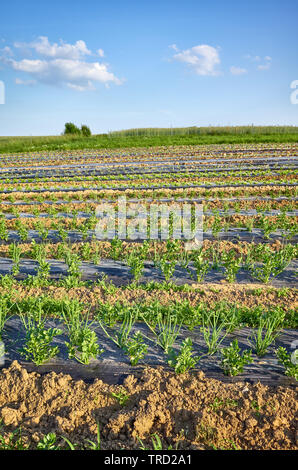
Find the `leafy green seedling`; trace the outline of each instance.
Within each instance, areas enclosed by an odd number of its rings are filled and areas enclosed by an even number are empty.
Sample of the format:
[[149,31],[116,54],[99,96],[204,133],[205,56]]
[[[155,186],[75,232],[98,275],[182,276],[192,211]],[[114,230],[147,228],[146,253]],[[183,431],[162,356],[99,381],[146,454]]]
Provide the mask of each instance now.
[[221,364],[223,371],[225,375],[234,376],[238,375],[238,374],[243,372],[244,366],[252,362],[252,354],[251,350],[245,350],[241,355],[237,339],[236,339],[229,345],[231,346],[221,349],[222,360]]

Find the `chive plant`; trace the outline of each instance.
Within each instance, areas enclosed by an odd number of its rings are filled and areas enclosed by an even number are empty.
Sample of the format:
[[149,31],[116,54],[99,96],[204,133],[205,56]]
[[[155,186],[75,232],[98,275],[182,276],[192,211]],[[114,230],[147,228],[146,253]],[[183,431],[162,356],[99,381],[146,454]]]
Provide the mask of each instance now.
[[228,332],[225,330],[226,324],[219,311],[215,310],[213,311],[204,311],[202,317],[202,323],[201,330],[203,334],[204,340],[208,348],[208,354],[213,355],[218,351],[219,346],[225,338]]
[[161,312],[157,312],[156,323],[153,327],[143,314],[142,318],[154,335],[156,339],[156,343],[164,350],[165,354],[168,354],[170,349],[174,344],[179,333],[182,325],[182,323],[178,324],[177,316],[172,316],[171,312],[167,312],[164,317]]
[[265,355],[270,345],[275,342],[276,338],[281,334],[279,328],[282,323],[284,319],[284,314],[282,311],[280,315],[274,314],[261,316],[259,320],[259,325],[256,331],[251,334],[250,341],[251,346],[255,349],[257,355],[261,357]]

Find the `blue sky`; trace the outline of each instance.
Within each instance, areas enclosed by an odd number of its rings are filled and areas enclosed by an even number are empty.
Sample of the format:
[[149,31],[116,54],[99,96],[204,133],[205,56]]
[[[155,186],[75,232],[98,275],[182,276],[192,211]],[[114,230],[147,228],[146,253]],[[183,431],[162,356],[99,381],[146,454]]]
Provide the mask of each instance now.
[[89,125],[93,133],[136,127],[160,127],[198,125],[276,125],[281,124],[298,125],[298,106],[290,103],[291,82],[298,79],[298,30],[297,26],[298,0],[264,0],[245,2],[227,0],[205,2],[189,0],[113,1],[114,2],[65,0],[45,2],[12,0],[2,3],[0,10],[0,79],[5,83],[5,104],[0,105],[0,135],[46,135],[62,133],[66,121]]

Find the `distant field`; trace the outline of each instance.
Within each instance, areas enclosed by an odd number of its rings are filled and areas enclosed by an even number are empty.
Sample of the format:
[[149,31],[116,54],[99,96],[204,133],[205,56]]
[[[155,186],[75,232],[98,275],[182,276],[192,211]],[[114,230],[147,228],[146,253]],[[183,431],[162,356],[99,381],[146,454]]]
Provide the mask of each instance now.
[[108,134],[101,134],[88,137],[58,135],[60,136],[16,137],[0,137],[0,153],[12,153],[33,151],[54,150],[69,150],[93,148],[112,148],[150,147],[157,146],[187,145],[262,143],[293,143],[298,142],[298,127],[294,126],[263,126],[259,127],[251,126],[244,126],[242,127],[202,127],[180,128],[156,128],[134,129],[112,132]]

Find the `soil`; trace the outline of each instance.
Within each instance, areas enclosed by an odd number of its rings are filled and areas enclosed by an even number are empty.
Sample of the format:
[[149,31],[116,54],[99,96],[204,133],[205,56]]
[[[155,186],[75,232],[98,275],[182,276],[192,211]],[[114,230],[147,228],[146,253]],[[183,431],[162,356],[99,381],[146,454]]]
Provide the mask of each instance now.
[[[52,286],[42,287],[26,287],[16,283],[9,287],[11,294],[11,298],[16,302],[29,297],[38,297],[45,295],[55,298],[56,300],[68,298],[71,299],[77,299],[86,306],[86,312],[91,308],[91,313],[96,310],[99,303],[104,302],[111,304],[118,302],[125,304],[136,303],[140,303],[149,305],[156,300],[165,305],[174,302],[181,303],[185,301],[189,302],[193,307],[202,301],[207,302],[210,306],[216,303],[224,300],[232,304],[236,304],[243,307],[254,307],[260,305],[268,308],[269,305],[275,305],[287,309],[298,309],[297,293],[297,289],[295,288],[282,292],[273,287],[262,287],[258,284],[239,284],[235,285],[226,283],[216,284],[193,284],[193,289],[186,291],[176,291],[172,289],[160,291],[147,291],[141,287],[133,289],[127,288],[115,289],[110,293],[99,287],[80,287],[67,289],[63,287]],[[0,296],[7,294],[7,288],[0,287]]]
[[[0,416],[2,420],[1,434],[7,441],[12,432],[21,427],[24,442],[34,448],[36,443],[45,435],[53,431],[58,436],[57,443],[66,446],[63,436],[81,448],[88,438],[96,442],[97,423],[99,423],[102,449],[140,449],[140,438],[146,446],[150,447],[152,433],[158,433],[165,447],[178,445],[178,449],[211,449],[298,450],[297,416],[298,406],[297,390],[280,386],[276,388],[265,386],[259,383],[253,385],[239,381],[227,384],[214,379],[207,379],[202,371],[178,376],[161,368],[146,368],[138,378],[130,374],[125,380],[123,386],[108,385],[97,379],[91,384],[73,380],[70,375],[57,374],[53,372],[43,375],[28,372],[15,360],[8,369],[3,369],[0,373]],[[111,393],[125,391],[129,397],[125,405],[121,405]]]

